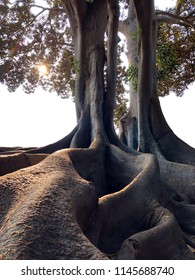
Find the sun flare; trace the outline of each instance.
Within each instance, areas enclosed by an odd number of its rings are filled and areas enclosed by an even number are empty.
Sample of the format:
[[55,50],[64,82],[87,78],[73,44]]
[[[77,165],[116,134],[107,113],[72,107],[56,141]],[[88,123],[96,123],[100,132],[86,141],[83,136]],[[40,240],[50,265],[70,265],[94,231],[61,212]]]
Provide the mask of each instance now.
[[48,69],[46,65],[44,64],[40,64],[42,65],[38,65],[37,67],[39,74],[39,76],[44,76],[48,74]]

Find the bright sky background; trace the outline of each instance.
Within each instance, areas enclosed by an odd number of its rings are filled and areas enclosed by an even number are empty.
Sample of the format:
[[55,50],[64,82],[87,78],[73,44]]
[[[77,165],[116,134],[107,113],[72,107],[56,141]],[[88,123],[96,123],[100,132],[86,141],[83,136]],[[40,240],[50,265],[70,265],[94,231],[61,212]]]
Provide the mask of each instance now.
[[0,109],[1,131],[0,146],[40,146],[48,144],[58,140],[66,135],[73,128],[76,121],[74,106],[73,102],[70,100],[60,98],[54,93],[49,93],[38,88],[34,94],[26,94],[20,90],[13,93],[7,92],[6,87],[0,86]]
[[[55,94],[48,93],[38,88],[35,93],[30,95],[23,93],[20,89],[13,93],[8,92],[5,86],[0,86],[0,111],[1,129],[0,146],[7,146],[11,147],[16,146],[21,146],[25,147],[34,146],[42,146],[58,140],[66,135],[74,127],[76,120],[73,102],[70,100],[62,99]],[[168,122],[173,131],[182,139],[195,148],[195,134],[194,130],[195,110],[195,85],[192,85],[186,92],[183,97],[177,97],[173,94],[160,99],[163,111]],[[158,8],[162,9],[170,4],[174,4],[175,0],[157,0]]]

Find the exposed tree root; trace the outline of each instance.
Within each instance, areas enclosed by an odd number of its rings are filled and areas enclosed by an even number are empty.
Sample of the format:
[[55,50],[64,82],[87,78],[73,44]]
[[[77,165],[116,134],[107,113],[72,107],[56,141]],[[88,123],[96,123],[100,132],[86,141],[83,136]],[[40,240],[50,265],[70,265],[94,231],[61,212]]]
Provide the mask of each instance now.
[[5,155],[0,155],[0,176],[13,172],[22,168],[30,166],[36,164],[41,161],[46,157],[47,157],[47,154],[39,154],[23,153],[25,152],[19,153],[13,153],[12,155],[11,150],[9,154],[8,152],[8,155],[4,154]]
[[3,176],[0,181],[1,185],[0,189],[1,193],[1,210],[0,251],[1,259],[105,259],[106,257],[93,246],[84,235],[81,229],[84,228],[94,210],[97,206],[98,198],[92,185],[84,180],[76,173],[70,160],[67,155],[67,152],[57,152],[35,166],[20,170],[14,173]]
[[[131,112],[122,118],[119,124],[120,126],[120,137],[121,141],[130,147],[137,149],[144,153],[151,153],[157,156],[159,160],[162,159],[173,162],[178,163],[190,165],[195,165],[195,149],[190,146],[176,136],[166,121],[166,120],[161,109],[160,103],[156,92],[155,96],[150,96],[148,115],[145,116],[143,124],[142,122],[138,129],[138,124],[139,116],[131,116]],[[140,129],[141,136],[137,135]]]
[[[163,209],[159,205],[159,209],[156,209],[156,214],[158,211],[160,215],[158,220],[155,219],[155,225],[151,228],[133,235],[126,240],[124,242],[121,249],[124,251],[122,253],[120,249],[117,253],[115,257],[117,259],[121,259],[121,255],[122,257],[125,252],[127,256],[128,251],[132,252],[132,259],[140,259],[144,260],[151,259],[194,259],[193,254],[187,249],[182,240],[182,236],[180,230],[176,221],[174,217],[167,209]],[[131,251],[129,249],[127,248],[131,248]],[[133,246],[134,250],[132,250]]]
[[174,131],[168,131],[170,132],[162,136],[157,142],[160,148],[166,159],[170,161],[175,162],[192,165],[195,165],[195,149],[186,144],[186,143],[177,137],[173,132]]
[[[162,180],[158,161],[153,155],[147,154],[134,155],[126,153],[117,147],[106,143],[101,137],[96,139],[89,148],[82,149],[72,148],[58,151],[47,157],[38,164],[1,177],[0,181],[1,205],[0,253],[1,259],[107,259],[107,255],[119,259],[194,259],[193,255],[185,243],[193,247],[194,221],[190,219],[194,213],[194,205],[180,209],[178,202],[169,197],[171,186],[167,180]],[[185,242],[180,228],[174,216],[163,205],[169,208],[175,215],[182,229],[192,235],[185,235]]]
[[151,98],[150,107],[150,114],[149,123],[151,130],[151,132],[162,153],[166,159],[170,161],[184,164],[195,165],[195,149],[191,147],[175,135],[167,123],[163,114],[160,104],[159,100],[156,96],[155,98]]
[[[195,224],[195,182],[194,151],[188,148],[172,134],[162,115],[157,98],[153,98],[153,65],[154,61],[152,48],[154,9],[153,1],[134,1],[137,16],[140,27],[140,62],[137,104],[137,122],[133,129],[137,129],[137,146],[143,154],[136,151],[122,143],[115,134],[113,127],[113,111],[115,102],[117,33],[119,12],[118,1],[104,0],[90,2],[66,0],[62,2],[67,14],[72,32],[76,59],[79,70],[76,75],[75,99],[78,123],[70,134],[57,142],[38,149],[20,149],[16,148],[5,155],[6,149],[1,149],[2,154],[0,158],[1,169],[0,174],[7,174],[0,178],[0,259],[108,259],[108,256],[120,259],[195,259],[187,244],[194,248]],[[106,51],[104,41],[106,28],[108,32],[108,42]],[[104,76],[105,64],[108,68],[106,81]],[[192,165],[173,163],[178,161]]]

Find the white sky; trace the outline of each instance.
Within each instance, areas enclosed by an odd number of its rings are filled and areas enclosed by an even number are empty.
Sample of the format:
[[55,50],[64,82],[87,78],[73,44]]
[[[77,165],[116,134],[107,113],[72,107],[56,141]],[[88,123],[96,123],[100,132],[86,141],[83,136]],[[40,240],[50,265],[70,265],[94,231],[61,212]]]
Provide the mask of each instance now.
[[[48,93],[38,88],[35,93],[28,95],[19,90],[14,93],[10,93],[7,91],[5,86],[0,86],[0,111],[1,129],[0,146],[21,146],[25,147],[34,146],[42,146],[58,140],[63,137],[74,128],[76,121],[74,105],[70,100],[62,99],[55,94]],[[163,111],[169,124],[175,133],[182,139],[195,148],[195,133],[193,127],[194,127],[195,113],[195,85],[192,85],[186,92],[183,97],[177,97],[173,94],[160,99]],[[162,9],[167,6],[175,3],[175,0],[163,0],[158,1],[154,1],[158,4],[158,8]]]
[[194,127],[195,115],[195,84],[189,86],[189,89],[185,91],[184,95],[181,97],[177,97],[172,92],[169,96],[160,98],[160,101],[163,112],[166,119],[173,132],[184,141],[190,145],[195,148],[195,131]]
[[40,146],[48,144],[58,140],[66,135],[73,128],[76,121],[75,111],[73,102],[71,100],[63,99],[53,93],[46,92],[38,88],[34,94],[26,94],[20,90],[19,90],[14,93],[7,92],[6,87],[0,86],[0,109],[1,131],[0,146]]
[[177,0],[154,0],[155,2],[155,6],[159,8],[160,9],[165,9],[166,7],[170,7],[175,5],[176,1]]

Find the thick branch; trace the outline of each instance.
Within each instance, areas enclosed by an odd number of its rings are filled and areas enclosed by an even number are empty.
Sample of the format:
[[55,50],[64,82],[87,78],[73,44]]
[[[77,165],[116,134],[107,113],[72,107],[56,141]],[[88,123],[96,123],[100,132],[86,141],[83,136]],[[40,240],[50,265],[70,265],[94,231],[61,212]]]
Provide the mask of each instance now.
[[66,10],[62,8],[52,7],[45,7],[38,5],[32,4],[34,5],[29,5],[29,7],[34,8],[39,8],[44,12],[45,11],[49,11],[62,12],[66,12]]
[[170,13],[165,11],[156,11],[156,20],[162,22],[162,21],[164,22],[165,21],[166,22],[178,24],[186,26],[195,28],[195,27],[194,23],[188,20],[184,17],[183,17],[176,15]]

